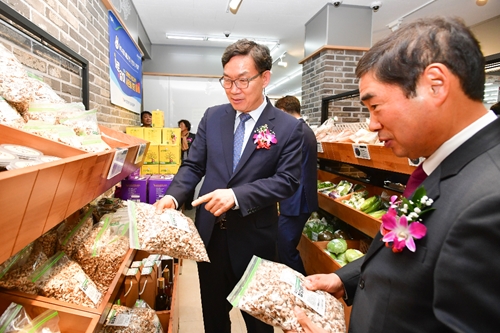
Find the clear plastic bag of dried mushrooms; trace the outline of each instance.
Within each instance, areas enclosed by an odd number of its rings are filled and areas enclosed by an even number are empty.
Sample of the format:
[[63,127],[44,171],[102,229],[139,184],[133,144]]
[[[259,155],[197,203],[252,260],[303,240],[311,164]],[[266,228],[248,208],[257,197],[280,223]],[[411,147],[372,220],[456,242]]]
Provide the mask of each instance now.
[[346,329],[343,306],[334,296],[322,291],[309,291],[302,286],[304,276],[285,265],[262,259],[254,256],[250,262],[244,274],[227,299],[232,305],[266,323],[273,326],[277,326],[286,331],[293,330],[304,333],[294,314],[293,309],[297,306],[303,310],[312,322],[330,333],[344,333]]
[[156,214],[156,209],[153,205],[139,202],[127,201],[129,220],[130,218],[129,232],[130,246],[131,248],[143,250],[148,252],[166,255],[176,258],[194,260],[200,262],[210,262],[203,242],[192,220],[177,210],[171,209],[166,209],[160,214]]

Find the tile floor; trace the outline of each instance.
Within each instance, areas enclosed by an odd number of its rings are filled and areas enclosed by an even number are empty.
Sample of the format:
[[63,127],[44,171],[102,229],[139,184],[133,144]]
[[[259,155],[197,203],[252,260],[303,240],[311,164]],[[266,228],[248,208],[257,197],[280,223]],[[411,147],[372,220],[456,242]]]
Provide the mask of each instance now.
[[[204,332],[198,277],[197,270],[197,266],[195,262],[190,260],[183,260],[183,264],[181,272],[179,276],[178,294],[179,304],[179,333],[202,333]],[[239,309],[234,308],[230,313],[232,325],[232,333],[246,333],[246,327],[242,316]],[[195,210],[192,210],[183,212],[193,219]],[[279,333],[284,332],[280,329],[275,327],[274,332]]]

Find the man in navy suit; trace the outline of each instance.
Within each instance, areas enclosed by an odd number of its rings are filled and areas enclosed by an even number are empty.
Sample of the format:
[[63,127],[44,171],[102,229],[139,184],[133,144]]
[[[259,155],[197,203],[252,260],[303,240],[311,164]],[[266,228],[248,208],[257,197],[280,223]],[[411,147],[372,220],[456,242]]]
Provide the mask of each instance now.
[[[360,60],[356,68],[361,99],[370,111],[370,130],[378,132],[379,139],[398,156],[411,158],[424,157],[423,170],[428,176],[421,184],[432,202],[433,210],[422,215],[418,229],[407,228],[403,220],[390,238],[384,229],[384,243],[380,232],[376,236],[365,256],[345,266],[334,273],[307,277],[309,289],[322,289],[345,299],[352,306],[349,333],[408,332],[442,333],[447,332],[498,332],[500,320],[500,293],[497,279],[500,275],[500,265],[496,262],[500,255],[500,119],[483,105],[485,77],[485,62],[477,40],[461,20],[450,18],[427,18],[409,23],[374,45]],[[306,332],[325,332],[314,327],[301,310],[296,310],[297,315]],[[390,217],[384,225],[389,227]],[[398,243],[397,249],[390,248]]]
[[[275,108],[264,95],[264,89],[270,83],[272,59],[268,48],[247,40],[241,40],[227,47],[222,57],[223,75],[220,80],[230,103],[208,108],[200,122],[196,136],[187,158],[181,166],[167,192],[166,196],[156,203],[157,209],[180,207],[187,200],[189,192],[205,177],[199,196],[192,204],[197,207],[195,224],[205,244],[211,262],[198,264],[205,333],[231,333],[229,313],[232,307],[226,298],[242,276],[253,255],[270,260],[277,261],[276,242],[278,226],[277,202],[291,196],[298,189],[301,172],[302,125],[297,119]],[[273,332],[272,327],[243,312],[248,332],[262,333]],[[240,146],[235,137],[244,140],[241,149],[233,149]]]
[[318,210],[317,181],[317,141],[314,133],[301,117],[300,113],[301,109],[300,101],[294,96],[286,96],[276,101],[275,107],[284,111],[301,121],[303,134],[302,157],[302,174],[299,188],[294,195],[287,199],[280,201],[279,208],[280,213],[278,227],[278,238],[277,243],[278,251],[278,255],[280,262],[305,275],[306,275],[305,269],[297,247],[300,240],[304,226],[312,212]]

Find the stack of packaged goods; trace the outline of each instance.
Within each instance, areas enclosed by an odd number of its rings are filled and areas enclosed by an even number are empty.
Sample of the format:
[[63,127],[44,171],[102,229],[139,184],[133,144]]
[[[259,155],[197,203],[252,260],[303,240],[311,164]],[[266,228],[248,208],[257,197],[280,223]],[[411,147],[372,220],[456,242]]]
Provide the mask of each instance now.
[[171,175],[176,174],[181,162],[181,133],[180,128],[171,128],[163,127],[164,121],[164,111],[156,110],[152,112],[152,127],[126,127],[126,133],[133,136],[149,141],[150,145],[143,165],[141,169],[141,175]]

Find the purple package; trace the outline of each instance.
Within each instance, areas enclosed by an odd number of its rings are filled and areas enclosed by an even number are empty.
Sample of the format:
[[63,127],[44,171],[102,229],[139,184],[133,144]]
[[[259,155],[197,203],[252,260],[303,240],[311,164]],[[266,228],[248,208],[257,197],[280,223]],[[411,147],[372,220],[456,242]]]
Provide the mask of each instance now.
[[165,194],[168,188],[172,181],[174,175],[161,175],[155,174],[157,175],[153,175],[149,178],[148,185],[148,203],[153,204],[158,200],[160,200]]
[[138,202],[147,202],[147,186],[149,175],[140,176],[135,178],[127,178],[122,180],[121,183],[120,198],[123,200],[130,200]]
[[142,169],[138,168],[127,177],[129,179],[135,179],[140,177],[141,176],[140,172],[141,170]]

